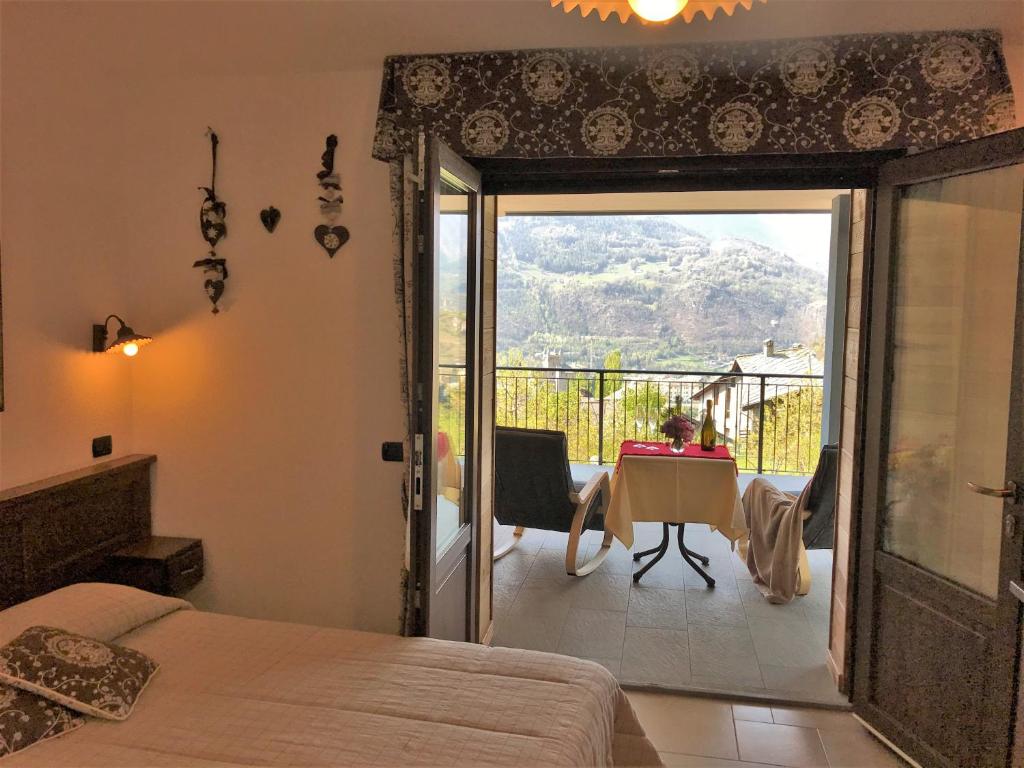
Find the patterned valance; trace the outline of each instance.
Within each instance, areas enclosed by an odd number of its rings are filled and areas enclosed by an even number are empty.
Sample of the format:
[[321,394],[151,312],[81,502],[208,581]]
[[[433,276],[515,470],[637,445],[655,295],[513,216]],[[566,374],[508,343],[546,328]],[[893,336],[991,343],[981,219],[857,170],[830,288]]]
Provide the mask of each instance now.
[[420,126],[431,132],[468,157],[542,158],[549,157],[677,156],[742,153],[810,153],[938,146],[1008,129],[1015,124],[1014,101],[997,31],[949,31],[912,34],[877,34],[793,40],[633,48],[563,49],[390,57],[386,59],[373,156],[390,160],[410,150]]

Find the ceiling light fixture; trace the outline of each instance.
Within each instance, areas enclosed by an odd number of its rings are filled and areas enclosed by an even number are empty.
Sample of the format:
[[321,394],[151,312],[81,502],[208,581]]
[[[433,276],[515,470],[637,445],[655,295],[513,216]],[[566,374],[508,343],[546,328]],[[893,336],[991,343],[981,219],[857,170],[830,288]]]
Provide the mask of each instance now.
[[[93,352],[120,352],[129,357],[134,357],[141,347],[153,341],[151,337],[138,334],[118,316],[113,314],[108,316],[102,325],[97,324],[93,325]],[[112,318],[121,323],[115,339],[108,347],[107,342],[109,336],[107,326]]]
[[650,22],[664,22],[677,16],[687,4],[687,0],[628,0],[629,7],[641,18]]
[[766,2],[768,0],[550,0],[552,7],[562,6],[566,14],[578,9],[585,18],[594,10],[603,22],[613,13],[617,14],[621,23],[625,23],[635,14],[644,23],[668,23],[680,17],[689,24],[697,14],[703,13],[708,20],[712,19],[718,10],[722,10],[725,14],[731,16],[738,5],[749,10],[755,1]]

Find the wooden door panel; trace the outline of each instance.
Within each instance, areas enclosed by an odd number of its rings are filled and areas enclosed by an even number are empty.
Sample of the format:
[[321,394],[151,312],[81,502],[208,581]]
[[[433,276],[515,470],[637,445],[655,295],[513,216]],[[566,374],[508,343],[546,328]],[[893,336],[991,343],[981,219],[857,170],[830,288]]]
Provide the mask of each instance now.
[[935,749],[936,756],[946,755],[945,764],[952,766],[971,765],[971,756],[978,756],[976,737],[982,732],[987,671],[986,659],[990,644],[988,634],[954,620],[880,578],[876,584],[877,653],[872,684],[872,704]]
[[1006,766],[1012,725],[1020,614],[1006,591],[1009,576],[1022,574],[1022,536],[1002,534],[1002,515],[1021,517],[1020,505],[971,494],[967,481],[998,485],[1023,471],[1013,425],[1024,405],[1018,378],[1021,374],[1021,234],[1024,202],[1024,129],[899,160],[882,167],[876,201],[870,291],[870,323],[863,327],[867,361],[861,537],[858,568],[854,705],[863,718],[924,766]]

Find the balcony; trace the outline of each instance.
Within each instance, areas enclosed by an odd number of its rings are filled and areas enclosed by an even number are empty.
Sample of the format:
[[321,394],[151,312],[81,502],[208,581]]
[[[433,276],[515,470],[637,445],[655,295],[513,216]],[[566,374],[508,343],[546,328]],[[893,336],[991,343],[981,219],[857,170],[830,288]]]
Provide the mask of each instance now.
[[[681,414],[700,426],[706,401],[711,400],[720,441],[729,447],[742,473],[806,476],[814,472],[820,448],[824,388],[822,375],[767,374],[694,371],[650,371],[614,369],[499,367],[496,372],[496,425],[560,430],[567,434],[570,460],[574,464],[601,465],[615,463],[622,440],[665,440],[659,429],[669,414]],[[451,437],[460,436],[464,371],[459,366],[447,366],[441,371],[441,423]]]

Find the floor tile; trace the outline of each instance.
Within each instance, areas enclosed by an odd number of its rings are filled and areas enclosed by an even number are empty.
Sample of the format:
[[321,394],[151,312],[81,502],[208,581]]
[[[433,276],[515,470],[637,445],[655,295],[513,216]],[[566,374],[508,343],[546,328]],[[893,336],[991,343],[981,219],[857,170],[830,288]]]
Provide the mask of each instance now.
[[[738,594],[737,580],[727,555],[719,554],[711,554],[709,565],[705,566],[698,560],[698,565],[716,581],[714,589],[717,593],[725,591]],[[691,567],[687,564],[683,571],[684,583],[689,588],[707,588],[707,584],[701,576]],[[702,554],[706,554],[705,550]]]
[[862,726],[859,731],[843,729],[837,730],[819,729],[819,733],[830,768],[863,768],[868,765],[874,768],[897,768],[901,762],[894,753],[877,740]]
[[[631,550],[626,549],[618,540],[614,540],[605,559],[594,573],[601,574],[607,573],[624,574],[631,574],[633,570],[633,564]],[[593,557],[600,545],[600,539],[591,545],[588,556]]]
[[548,579],[557,578],[564,578],[568,576],[565,566],[565,550],[549,549],[541,549],[536,555],[532,566],[527,576],[528,579],[544,578]]
[[633,550],[638,551],[648,549],[656,545],[662,540],[663,532],[663,526],[659,523],[635,523],[633,527],[634,537],[634,545]]
[[752,582],[752,577],[744,560],[741,559],[738,552],[733,552],[730,559],[734,574],[737,580],[745,580],[749,582]]
[[627,626],[622,651],[619,680],[626,683],[650,684],[673,687],[686,685],[690,680],[690,665],[687,633],[683,631]]
[[868,734],[865,728],[853,717],[852,713],[839,711],[815,708],[771,707],[774,723],[834,730],[852,730]]
[[803,613],[799,615],[791,615],[781,619],[764,619],[751,616],[748,620],[748,626],[753,640],[759,663],[763,665],[788,666],[806,666],[826,663],[827,644],[819,641]]
[[573,608],[566,617],[558,647],[558,652],[574,656],[590,658],[605,658],[621,656],[625,630],[625,612],[579,609]]
[[[556,531],[547,531],[542,543],[542,549],[551,549],[564,553],[567,547],[569,535],[568,533]],[[581,543],[587,534],[585,533],[581,537]]]
[[730,626],[747,627],[747,616],[738,594],[698,588],[686,590],[686,601],[687,623],[691,624],[713,626]]
[[[671,550],[643,576],[640,583],[648,587],[657,588],[686,589],[684,567],[688,568],[679,554],[678,550]],[[653,555],[644,558],[634,566],[634,571],[638,570],[651,560],[655,556]]]
[[[523,534],[518,537],[518,541],[515,545],[515,551],[531,553],[536,553],[541,547],[547,532],[536,529],[524,529]],[[510,541],[514,536],[514,526],[508,526],[496,525],[493,534],[493,538],[496,548],[499,542],[504,543]]]
[[768,602],[752,582],[738,581],[739,593],[748,617],[781,620],[793,617],[797,620],[806,620],[802,603],[802,598],[796,597],[788,604],[774,604]]
[[493,578],[496,583],[512,583],[519,584],[527,577],[536,557],[535,553],[523,551],[516,549],[507,554],[493,564]]
[[510,610],[518,593],[521,586],[521,582],[516,582],[494,581],[492,589],[494,611],[497,613]]
[[580,577],[574,577],[578,582],[573,588],[573,607],[578,608],[598,610],[606,610],[626,612],[629,600],[631,579],[628,574],[599,573],[595,572],[586,576]]
[[760,666],[766,688],[786,695],[795,694],[811,700],[827,703],[846,704],[848,700],[838,692],[830,672],[824,664],[806,667],[778,666],[761,664]]
[[709,687],[732,684],[748,687],[759,687],[764,685],[760,671],[753,643],[748,630],[744,627],[710,626],[687,624],[690,644],[691,676],[693,680]]
[[783,725],[742,721],[737,721],[735,725],[740,759],[784,766],[788,768],[827,768],[828,763],[817,729]]
[[549,652],[557,652],[565,618],[551,618],[544,620],[527,620],[526,616],[514,610],[495,617],[493,642],[493,646],[499,646]]
[[709,699],[661,694],[629,692],[628,697],[646,733],[656,748],[667,752],[735,760],[739,758],[731,709],[728,703]]
[[777,768],[765,764],[733,760],[728,760],[695,755],[689,755],[666,752],[660,752],[659,754],[666,768]]
[[733,704],[732,706],[734,719],[757,722],[765,722],[769,723],[774,722],[772,708],[768,706],[754,705],[745,705]]
[[649,587],[642,584],[630,588],[627,618],[627,625],[632,626],[684,630],[686,626],[685,590],[678,590]]
[[[810,554],[815,580],[811,594],[783,606],[768,604],[754,586],[744,565],[722,536],[703,525],[689,525],[686,532],[687,545],[710,556],[720,585],[712,590],[682,561],[673,536],[668,554],[636,585],[629,576],[635,568],[630,551],[616,541],[601,567],[585,578],[565,575],[563,539],[548,532],[528,530],[517,548],[494,565],[495,644],[569,653],[601,662],[622,680],[663,685],[675,684],[721,693],[772,693],[810,702],[844,703],[824,665],[827,647],[832,553],[824,549]],[[635,524],[636,549],[648,548],[661,540],[661,524]],[[684,633],[688,673],[675,663],[683,643],[672,632]],[[600,546],[600,534],[592,534],[583,560]],[[579,628],[597,623],[611,628],[610,633]],[[626,627],[655,630],[649,633],[628,633]],[[576,612],[572,624],[567,627],[570,612]],[[626,649],[627,633],[633,638]]]

